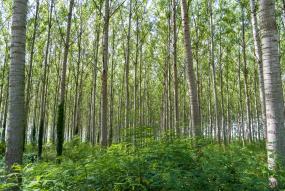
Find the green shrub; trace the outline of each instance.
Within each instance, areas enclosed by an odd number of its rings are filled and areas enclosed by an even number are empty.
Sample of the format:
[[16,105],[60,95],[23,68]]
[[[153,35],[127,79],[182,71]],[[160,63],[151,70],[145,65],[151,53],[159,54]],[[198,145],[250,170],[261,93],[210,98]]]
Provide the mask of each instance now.
[[[106,150],[98,147],[93,147],[88,144],[79,142],[76,140],[65,144],[64,156],[61,164],[56,164],[54,160],[26,164],[23,170],[23,188],[25,191],[34,190],[43,190],[56,191],[60,190],[105,191],[118,190],[116,191],[142,190],[157,191],[161,190],[166,191],[198,191],[202,190],[213,191],[221,190],[226,191],[240,191],[242,190],[255,191],[269,190],[268,185],[268,174],[266,162],[266,154],[263,146],[250,146],[243,147],[238,143],[234,143],[225,148],[215,144],[210,144],[209,141],[203,140],[194,146],[191,140],[155,141],[148,140],[147,146],[141,147],[136,147],[130,144],[125,143],[113,145]],[[285,170],[280,170],[277,176],[280,181],[279,188],[284,190]],[[53,147],[47,147],[44,149],[48,150]]]
[[5,152],[5,147],[6,149],[5,143],[1,142],[0,143],[0,157],[3,156],[4,156]]

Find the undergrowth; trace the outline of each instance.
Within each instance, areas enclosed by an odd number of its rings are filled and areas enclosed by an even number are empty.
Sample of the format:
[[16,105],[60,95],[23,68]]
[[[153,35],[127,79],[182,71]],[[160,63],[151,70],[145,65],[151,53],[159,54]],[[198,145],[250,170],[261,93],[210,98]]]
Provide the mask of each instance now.
[[[206,141],[202,141],[194,145],[190,140],[176,140],[171,142],[165,141],[150,141],[143,147],[136,147],[130,144],[125,143],[113,145],[106,150],[98,147],[93,147],[87,144],[75,140],[66,144],[61,164],[56,164],[54,149],[53,145],[46,145],[44,153],[43,160],[39,162],[35,158],[35,153],[32,148],[28,148],[24,158],[25,165],[23,165],[22,172],[23,183],[22,186],[24,191],[58,191],[62,190],[67,191],[90,191],[133,190],[137,191],[144,190],[157,191],[161,190],[166,191],[216,191],[220,190],[227,191],[242,191],[240,190],[258,191],[269,190],[268,185],[268,174],[266,162],[266,154],[262,145],[257,144],[244,147],[237,143],[233,143],[225,148],[216,144],[211,144]],[[285,188],[285,174],[284,170],[280,170],[278,174],[279,184],[279,189]],[[3,176],[4,170],[1,169],[0,190],[6,186]],[[3,168],[3,160],[0,164]]]

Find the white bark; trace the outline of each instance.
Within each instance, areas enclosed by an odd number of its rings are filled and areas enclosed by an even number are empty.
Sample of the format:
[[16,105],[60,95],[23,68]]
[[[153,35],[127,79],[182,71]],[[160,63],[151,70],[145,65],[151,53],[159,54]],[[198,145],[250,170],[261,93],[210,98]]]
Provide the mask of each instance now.
[[255,0],[251,0],[250,2],[251,12],[251,20],[253,36],[254,41],[255,55],[256,62],[258,63],[258,67],[259,87],[260,97],[261,109],[262,119],[264,130],[264,136],[266,139],[266,116],[265,111],[266,113],[265,102],[264,81],[263,74],[262,55],[260,38],[259,33],[258,25],[257,20],[256,11],[256,7]]
[[23,146],[25,119],[25,79],[25,54],[26,32],[27,0],[14,0],[13,3],[12,29],[11,46],[11,63],[9,73],[9,117],[7,131],[7,145],[6,149],[5,158],[6,164],[9,170],[14,163],[22,164]]
[[284,116],[284,105],[280,68],[280,64],[278,48],[278,39],[277,26],[275,16],[275,0],[260,0],[260,25],[261,45],[262,49],[263,71],[264,78],[265,96],[266,109],[267,127],[267,141],[268,163],[268,167],[271,171],[276,169],[276,161],[277,155],[281,160],[285,155],[285,139]]

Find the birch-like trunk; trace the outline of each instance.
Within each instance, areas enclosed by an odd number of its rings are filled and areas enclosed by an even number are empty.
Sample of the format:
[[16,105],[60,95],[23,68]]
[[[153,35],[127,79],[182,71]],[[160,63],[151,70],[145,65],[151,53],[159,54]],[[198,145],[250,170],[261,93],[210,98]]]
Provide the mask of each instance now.
[[[275,16],[275,0],[260,0],[260,12],[259,16],[260,20],[260,32],[262,53],[263,69],[264,82],[265,94],[266,114],[267,124],[267,144],[268,166],[269,170],[276,170],[276,158],[283,159],[283,164],[284,166],[285,148],[285,139],[284,116],[284,104],[282,88],[281,73],[278,46],[278,39],[277,26]],[[275,186],[276,181],[271,178],[270,180],[271,186]]]
[[261,45],[260,41],[259,30],[257,21],[256,8],[255,0],[251,0],[250,2],[251,14],[251,20],[253,36],[254,41],[255,55],[256,62],[258,63],[258,68],[259,88],[260,96],[261,110],[262,120],[264,131],[264,136],[266,139],[266,112],[265,101],[264,82],[263,73],[262,56]]
[[213,5],[212,0],[209,1],[210,21],[211,40],[211,47],[210,51],[211,53],[210,57],[210,61],[212,69],[212,82],[213,90],[214,96],[213,94],[214,101],[215,119],[215,127],[216,133],[218,140],[219,143],[221,143],[221,132],[219,116],[218,114],[219,110],[219,103],[217,95],[216,75],[216,69],[215,62],[214,57],[215,59],[214,41],[214,35],[215,31],[214,30],[213,13],[212,8],[213,10]]
[[11,61],[9,73],[9,112],[8,116],[9,116],[7,131],[7,143],[5,157],[5,161],[7,166],[7,170],[10,171],[13,164],[17,163],[18,164],[22,163],[24,137],[25,117],[25,60],[26,28],[27,6],[27,0],[13,0],[13,7],[12,24],[11,31],[12,29],[11,43],[11,49],[10,53],[11,57]]
[[245,33],[245,12],[244,7],[245,6],[241,5],[242,13],[242,44],[243,62],[244,66],[243,67],[244,85],[244,89],[246,98],[246,121],[246,129],[247,127],[249,141],[252,141],[252,134],[251,119],[250,112],[251,114],[250,105],[249,89],[248,78],[247,60],[246,54],[246,50]]

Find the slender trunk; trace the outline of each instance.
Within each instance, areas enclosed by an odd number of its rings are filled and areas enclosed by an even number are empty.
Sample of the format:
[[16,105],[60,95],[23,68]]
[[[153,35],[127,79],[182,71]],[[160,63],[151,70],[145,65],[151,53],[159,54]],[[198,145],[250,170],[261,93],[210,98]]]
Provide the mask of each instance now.
[[139,125],[141,128],[142,124],[142,114],[143,116],[142,109],[142,63],[143,65],[142,61],[143,57],[142,43],[141,41],[140,48],[140,55],[139,70]]
[[240,53],[240,49],[239,47],[238,58],[238,79],[239,95],[239,138],[241,138],[243,143],[244,143],[245,135],[244,129],[243,114],[243,102],[242,91],[241,74],[241,62]]
[[56,149],[57,153],[57,156],[61,156],[62,154],[64,138],[65,115],[65,100],[66,80],[66,70],[67,66],[68,54],[70,43],[69,45],[70,37],[71,23],[74,0],[70,0],[69,11],[68,15],[67,32],[66,39],[64,43],[64,58],[62,66],[61,82],[60,87],[60,97],[58,109],[57,131],[57,145]]
[[34,23],[33,34],[31,44],[31,50],[29,63],[29,67],[27,79],[27,86],[26,93],[27,93],[25,98],[26,98],[25,102],[26,112],[26,122],[24,132],[24,143],[25,145],[27,126],[28,128],[29,119],[30,103],[31,96],[32,82],[32,75],[33,63],[35,46],[35,42],[37,34],[38,21],[39,13],[39,1],[41,0],[37,0],[36,3],[36,10]]
[[173,29],[173,67],[173,75],[174,93],[174,106],[175,120],[174,119],[176,134],[178,136],[180,135],[180,131],[179,114],[179,100],[178,83],[177,64],[177,32],[176,19],[176,15],[177,9],[176,0],[172,0],[173,11],[172,15]]
[[[6,123],[3,127],[2,124],[5,123],[6,119],[5,117],[7,110],[6,106],[8,102],[8,91],[9,83],[8,85],[9,78],[8,78],[9,76],[7,72],[7,76],[5,76],[6,71],[8,64],[9,53],[8,42],[6,42],[5,45],[5,52],[4,65],[2,69],[3,70],[2,73],[1,93],[1,97],[0,106],[1,108],[2,102],[4,102],[4,115],[4,122],[2,123],[2,114],[1,117],[1,121],[0,125],[4,128],[3,129],[1,135],[1,142],[4,143],[5,141],[5,137]],[[6,87],[8,88],[4,88],[4,83],[5,81],[7,82]],[[3,96],[3,87],[5,93]],[[6,81],[5,78],[6,78],[8,80]],[[3,101],[4,99],[6,101]]]
[[[138,101],[137,96],[138,88],[137,79],[138,67],[139,49],[139,33],[140,35],[139,26],[139,18],[140,17],[136,16],[136,50],[134,66],[134,84],[134,109],[134,120],[133,127],[136,134],[137,124],[138,105]],[[136,6],[138,6],[137,4],[137,0],[136,2]]]
[[230,64],[227,64],[226,67],[226,93],[227,97],[226,95],[227,104],[226,102],[227,108],[227,143],[231,144],[231,138],[232,128],[231,121],[230,104],[230,100],[229,83],[229,72],[228,65]]
[[97,69],[98,63],[98,57],[99,47],[100,31],[100,26],[97,25],[96,36],[94,47],[94,59],[93,68],[92,91],[92,99],[91,103],[92,108],[91,113],[91,123],[92,137],[91,139],[93,144],[95,144],[96,140],[96,132],[97,134],[96,127],[96,103],[97,83],[97,79],[98,67]]
[[5,91],[6,91],[5,102],[4,111],[3,124],[1,124],[3,129],[2,136],[1,138],[2,142],[5,142],[6,134],[6,129],[7,119],[8,111],[9,95],[9,75],[7,75],[7,83]]
[[[167,69],[166,67],[167,73],[167,98],[166,96],[167,102],[167,117],[168,115],[167,122],[167,127],[169,130],[171,139],[173,137],[173,133],[172,118],[172,100],[171,83],[171,46],[171,16],[170,11],[171,13],[171,6],[169,2],[169,9],[168,7],[169,12],[168,21],[168,38],[167,49],[168,57],[166,61],[167,63]],[[146,100],[148,101],[147,98]]]
[[212,81],[214,101],[215,117],[215,124],[216,134],[218,137],[218,142],[221,143],[221,130],[219,122],[218,107],[219,106],[217,94],[216,76],[216,68],[214,58],[214,25],[213,23],[212,0],[209,1],[210,20],[211,40],[211,58],[212,76]]
[[196,74],[197,84],[198,98],[199,110],[201,117],[201,126],[202,124],[202,119],[201,106],[202,84],[201,82],[201,88],[200,85],[200,80],[199,67],[200,63],[199,56],[199,28],[197,24],[197,23],[199,19],[200,15],[199,8],[200,10],[200,5],[198,2],[198,9],[197,18],[196,20],[194,16],[193,20],[195,29],[195,37],[196,35],[195,44],[196,60]]
[[184,41],[186,53],[186,58],[188,77],[189,88],[190,104],[191,109],[192,121],[193,133],[194,137],[198,137],[202,135],[201,130],[201,122],[198,103],[197,88],[197,86],[194,72],[193,67],[193,59],[192,54],[191,41],[189,29],[189,23],[188,10],[186,0],[182,0],[181,5],[182,20],[183,26],[184,37]]
[[[56,127],[56,122],[57,114],[56,110],[57,112],[58,99],[58,95],[60,84],[60,67],[59,65],[61,56],[61,52],[60,50],[58,57],[59,58],[58,60],[57,71],[56,86],[54,94],[54,98],[53,115],[53,119],[52,136],[52,143],[54,144],[56,139],[55,139],[56,137],[56,133],[55,135],[56,129],[55,131]],[[56,56],[55,57],[56,59]]]
[[48,16],[48,31],[47,42],[46,46],[44,63],[43,68],[42,84],[41,95],[41,103],[40,122],[38,138],[38,158],[41,159],[42,153],[43,139],[44,125],[45,121],[46,105],[46,89],[47,83],[46,85],[47,77],[47,71],[48,63],[49,51],[50,41],[52,22],[52,18],[53,4],[53,0],[51,0],[49,13]]
[[109,0],[105,0],[105,7],[104,24],[104,28],[103,47],[103,58],[102,77],[102,84],[101,100],[102,98],[101,107],[101,144],[103,147],[107,147],[108,142],[107,139],[108,134],[107,125],[107,106],[108,104],[107,87],[108,76],[107,78],[108,72],[108,45],[109,25]]
[[242,7],[242,42],[243,60],[243,66],[244,84],[244,88],[246,99],[246,108],[247,120],[247,124],[246,126],[249,134],[248,135],[250,143],[252,140],[252,132],[251,123],[251,119],[250,112],[251,114],[250,107],[250,101],[248,85],[248,74],[247,65],[246,50],[245,33],[245,22],[244,9],[243,5],[241,5]]
[[258,71],[259,85],[259,89],[261,108],[262,122],[264,130],[264,137],[266,140],[266,130],[267,132],[266,123],[267,125],[266,118],[265,97],[264,86],[263,68],[262,59],[262,55],[260,38],[259,34],[259,30],[257,20],[257,14],[256,16],[257,9],[256,11],[257,8],[255,4],[255,0],[251,0],[250,2],[251,12],[251,18],[252,30],[254,42],[255,55],[255,59],[258,64]]
[[[223,137],[223,142],[225,146],[227,142],[226,141],[226,130],[224,120],[224,90],[223,74],[222,57],[222,48],[221,35],[220,33],[219,46],[219,54],[220,70],[220,84],[221,92],[220,90],[221,102],[221,122]],[[221,34],[221,31],[220,32]]]
[[255,115],[254,117],[256,121],[255,125],[256,129],[255,128],[253,132],[257,132],[253,134],[255,134],[255,138],[258,140],[260,140],[260,132],[259,113],[258,108],[257,95],[258,97],[257,88],[257,72],[255,69],[254,76],[254,103]]
[[[211,84],[211,80],[212,82],[211,77],[213,76],[209,75],[208,76],[208,94],[209,98],[208,109],[209,126],[210,130],[209,133],[210,131],[210,138],[215,139],[215,131],[213,127],[212,109],[212,99]],[[209,51],[208,49],[209,55],[208,72],[210,75],[211,71],[211,49],[209,45],[210,44],[210,40],[209,38],[208,43]]]
[[129,5],[129,18],[128,25],[127,42],[127,50],[126,54],[125,77],[125,96],[126,94],[125,101],[125,127],[127,130],[128,132],[129,122],[129,109],[130,111],[129,102],[129,71],[130,53],[130,42],[131,30],[132,12],[132,0],[130,0]]
[[[74,104],[73,121],[73,135],[77,135],[79,134],[78,117],[80,111],[79,106],[80,99],[79,97],[79,93],[82,88],[80,85],[79,79],[80,79],[83,74],[80,72],[80,68],[82,64],[81,63],[81,40],[83,31],[82,30],[82,20],[80,17],[80,25],[78,41],[77,46],[78,44],[78,57],[76,69],[75,84],[75,93]],[[80,91],[79,89],[80,87]],[[81,16],[82,18],[82,15]]]
[[113,133],[114,131],[113,126],[113,122],[114,104],[114,90],[113,86],[114,80],[114,72],[115,48],[115,32],[113,27],[112,42],[112,52],[111,67],[111,71],[110,94],[110,110],[109,117],[110,121],[109,128],[109,138],[108,142],[110,146],[111,145],[113,141]]

